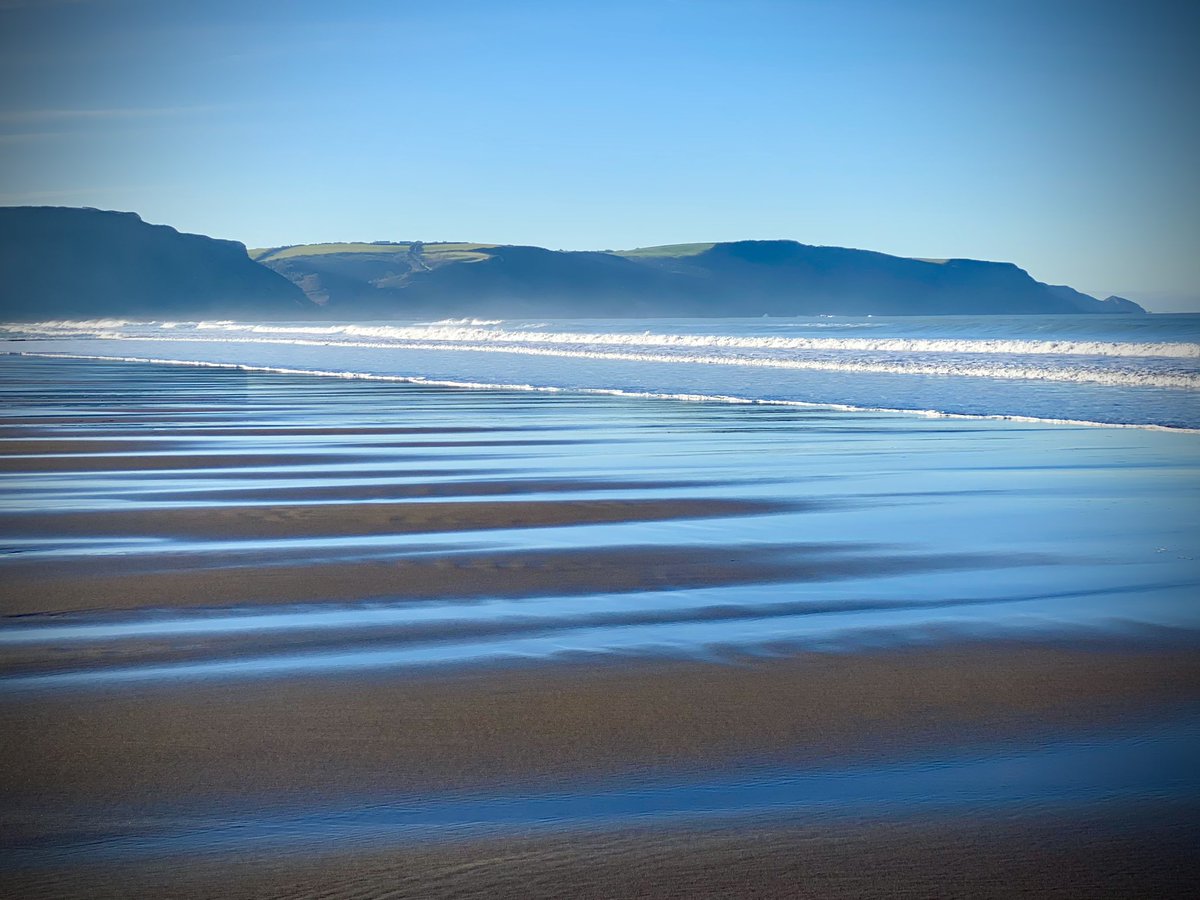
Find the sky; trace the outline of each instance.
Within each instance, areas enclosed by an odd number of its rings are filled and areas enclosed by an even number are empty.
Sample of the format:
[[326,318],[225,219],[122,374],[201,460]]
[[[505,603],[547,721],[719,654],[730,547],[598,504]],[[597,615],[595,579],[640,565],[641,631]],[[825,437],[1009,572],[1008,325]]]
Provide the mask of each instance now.
[[1098,294],[1121,293],[1162,312],[1200,307],[1200,3],[1159,0],[877,0],[656,0],[593,2],[460,2],[97,0],[0,0],[0,205],[65,205],[136,211],[146,220],[261,247],[338,240],[459,240],[578,249],[622,249],[668,243],[783,238],[928,258],[967,257],[1017,262],[1037,278]]

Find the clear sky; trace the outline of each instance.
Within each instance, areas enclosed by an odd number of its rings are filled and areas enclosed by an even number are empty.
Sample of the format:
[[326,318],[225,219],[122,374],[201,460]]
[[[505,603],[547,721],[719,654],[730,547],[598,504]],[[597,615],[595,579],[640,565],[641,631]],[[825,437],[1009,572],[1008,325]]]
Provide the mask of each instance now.
[[576,249],[611,249],[694,241],[781,238],[924,257],[962,256],[1015,261],[1040,279],[1098,293],[1122,292],[1158,310],[1200,307],[1200,2],[1051,0],[773,2],[768,0],[656,0],[593,2],[227,2],[223,0],[0,0],[0,205],[82,205],[138,211],[146,220],[262,246],[330,240],[473,240]]

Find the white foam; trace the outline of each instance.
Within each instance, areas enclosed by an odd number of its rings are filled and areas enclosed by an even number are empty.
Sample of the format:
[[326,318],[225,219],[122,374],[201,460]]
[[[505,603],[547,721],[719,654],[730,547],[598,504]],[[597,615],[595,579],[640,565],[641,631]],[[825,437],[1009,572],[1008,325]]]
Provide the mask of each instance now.
[[399,383],[470,390],[579,394],[679,401],[839,410],[849,412],[905,414],[929,418],[1020,422],[1036,424],[1145,430],[1187,434],[1200,434],[1200,428],[1005,414],[959,413],[929,409],[887,407],[715,394],[642,391],[614,388],[589,388],[519,383],[484,382],[414,376],[206,361],[133,356],[20,351],[14,355],[48,358],[89,359],[108,361],[228,369],[242,371]]
[[338,336],[404,341],[432,341],[460,343],[533,343],[559,345],[674,348],[824,351],[858,351],[862,352],[1033,355],[1059,355],[1153,357],[1200,359],[1200,343],[1178,342],[1134,342],[1008,339],[791,337],[694,334],[571,332],[531,331],[482,327],[500,324],[502,320],[446,320],[425,325],[367,325],[359,324],[303,325],[260,324],[242,325],[232,322],[202,322],[197,327],[283,336],[297,334]]
[[[1,330],[35,335],[40,331],[57,334],[66,331],[92,332],[138,326],[187,327],[200,331],[223,331],[284,338],[295,335],[336,337],[402,342],[442,342],[458,344],[532,344],[589,348],[704,350],[799,351],[822,353],[841,352],[901,354],[1017,355],[1200,359],[1200,342],[1013,339],[881,337],[810,337],[688,333],[545,331],[546,323],[535,323],[512,328],[497,328],[505,321],[467,318],[412,325],[339,323],[323,324],[241,323],[231,320],[160,323],[116,319],[70,320],[0,325]],[[816,323],[783,323],[790,327],[821,327]]]
[[[357,377],[434,376],[456,385],[555,385],[651,396],[685,396],[747,401],[845,401],[857,409],[934,410],[947,413],[1030,417],[1033,421],[1098,421],[1192,427],[1200,424],[1200,341],[1172,340],[1200,334],[1200,322],[1151,317],[1109,322],[1104,316],[1054,320],[969,318],[946,320],[880,320],[880,337],[800,335],[767,327],[757,320],[589,321],[572,330],[558,323],[459,318],[428,323],[346,322],[247,323],[224,320],[153,322],[101,319],[0,326],[0,334],[23,339],[11,349],[34,350],[39,339],[52,351],[122,355],[118,345],[129,347],[137,358],[172,357],[271,367],[297,365],[302,371],[351,372]],[[787,324],[812,326],[812,320]]]
[[[829,356],[822,358],[717,355],[692,353],[674,354],[552,346],[544,347],[516,344],[468,343],[441,341],[394,340],[390,341],[317,340],[312,337],[296,338],[222,336],[218,338],[162,336],[151,339],[164,343],[252,344],[337,347],[349,349],[406,350],[444,350],[472,353],[502,353],[533,356],[653,363],[676,363],[808,371],[1056,381],[1134,387],[1155,387],[1193,391],[1200,390],[1200,372],[1160,371],[1145,368],[1125,369],[1083,365],[1021,364],[1001,359],[937,359],[905,358],[879,359]],[[148,339],[141,335],[128,335],[116,332],[97,332],[96,337],[121,340]],[[318,336],[330,333],[322,326],[290,328],[293,333]],[[256,334],[259,326],[238,327]]]
[[111,329],[140,324],[153,324],[145,321],[140,322],[132,320],[111,318],[75,320],[52,320],[34,323],[0,323],[0,331],[11,333],[34,333],[41,331],[53,333],[62,332],[91,332],[100,329]]
[[502,324],[504,320],[492,320],[473,318],[449,318],[447,319],[437,320],[429,324],[439,326],[490,326]]

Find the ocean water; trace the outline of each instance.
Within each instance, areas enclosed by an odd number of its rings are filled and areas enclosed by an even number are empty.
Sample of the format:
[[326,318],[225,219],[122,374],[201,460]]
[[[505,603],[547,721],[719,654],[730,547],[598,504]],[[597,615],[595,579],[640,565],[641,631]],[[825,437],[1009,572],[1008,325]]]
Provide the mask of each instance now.
[[1191,429],[1200,428],[1200,315],[1035,317],[854,317],[645,320],[449,320],[433,322],[296,323],[65,321],[0,326],[0,351],[188,362],[470,386],[601,392],[742,402],[827,405],[951,415]]

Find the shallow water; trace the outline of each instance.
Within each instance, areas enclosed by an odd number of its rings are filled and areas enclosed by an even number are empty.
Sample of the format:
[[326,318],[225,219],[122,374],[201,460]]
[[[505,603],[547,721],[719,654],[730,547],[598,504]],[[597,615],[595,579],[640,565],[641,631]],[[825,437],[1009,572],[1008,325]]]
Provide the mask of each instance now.
[[[1186,432],[921,416],[892,412],[454,388],[188,366],[0,356],[3,468],[0,472],[0,701],[35,710],[40,698],[119,697],[134,686],[174,695],[205,685],[356,675],[396,678],[483,666],[550,670],[558,663],[684,658],[722,664],[752,657],[1007,640],[1193,646],[1200,629],[1200,435]],[[557,828],[742,815],[880,815],[907,810],[1012,804],[1025,810],[1127,800],[1151,803],[1195,795],[1196,716],[1184,711],[1166,723],[1140,722],[1083,736],[1046,729],[1022,744],[939,751],[867,766],[836,761],[810,769],[760,767],[451,795],[347,798],[345,805],[277,811],[163,807],[130,831],[116,811],[76,810],[93,837],[33,842],[11,859],[58,859],[81,853],[152,854],[343,841],[387,842],[500,829]],[[577,510],[576,524],[503,518],[531,501]],[[233,510],[266,517],[273,532],[213,528],[203,517]],[[405,510],[429,505],[467,526],[400,527]],[[326,516],[316,531],[288,532],[310,512],[349,506],[361,512]],[[369,509],[399,503],[396,526],[367,524]]]
[[[0,473],[5,515],[0,550],[13,580],[76,578],[80,593],[118,575],[145,574],[138,612],[60,607],[54,619],[7,620],[0,643],[8,659],[0,691],[194,677],[240,677],[537,659],[583,654],[714,656],[763,648],[837,648],[985,636],[1111,633],[1200,627],[1200,566],[1194,515],[1200,504],[1199,438],[1190,434],[915,417],[901,414],[458,390],[216,370],[4,358],[6,411],[26,424],[6,426],[9,464],[29,470]],[[354,522],[329,525],[329,533],[285,534],[298,509],[398,501],[401,510],[444,498],[402,495],[405,488],[452,495],[453,503],[599,504],[636,503],[612,522],[490,528],[486,517],[468,530],[364,530]],[[265,607],[252,586],[224,598],[154,596],[158,572],[299,566],[329,572],[366,563],[425,565],[429,589],[397,583],[348,602],[317,589]],[[161,523],[139,533],[139,516],[261,508],[281,536],[172,535]],[[622,559],[674,559],[691,574],[672,583],[669,565],[652,588],[633,579],[614,589],[611,568]],[[760,503],[754,514],[677,514],[635,504],[678,500]],[[557,586],[554,565],[572,557],[610,560],[587,577]],[[208,656],[168,661],[171,646],[203,636]],[[29,661],[52,646],[55,666],[31,672]],[[21,454],[22,445],[50,439],[55,453]],[[109,453],[100,439],[154,448]],[[146,641],[168,644],[157,660],[143,650]],[[467,579],[461,590],[439,586],[458,573]],[[439,451],[413,455],[414,446],[433,442]],[[154,409],[175,417],[169,426],[153,417]]]

